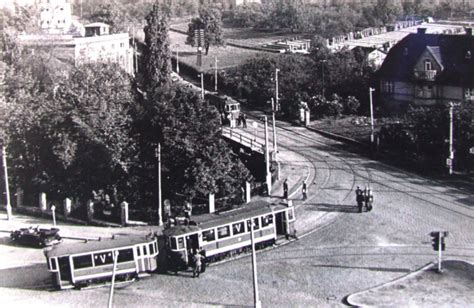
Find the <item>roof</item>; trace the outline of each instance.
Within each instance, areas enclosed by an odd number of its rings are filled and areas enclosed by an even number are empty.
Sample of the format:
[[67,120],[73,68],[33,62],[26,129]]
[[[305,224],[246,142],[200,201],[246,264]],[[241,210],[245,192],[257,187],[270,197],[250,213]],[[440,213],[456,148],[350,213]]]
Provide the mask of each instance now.
[[433,56],[442,66],[443,70],[437,74],[436,81],[446,84],[458,85],[463,84],[474,85],[474,57],[465,57],[469,53],[474,54],[474,37],[470,35],[427,34],[425,33],[411,33],[403,39],[390,50],[385,60],[377,74],[381,78],[396,80],[410,80],[413,76],[413,70],[420,57],[425,50],[428,50]]
[[202,215],[193,217],[192,221],[196,223],[196,226],[192,225],[188,226],[177,226],[164,230],[163,233],[166,236],[173,236],[196,232],[200,230],[203,230],[227,224],[235,221],[244,220],[242,219],[253,217],[280,211],[288,207],[285,205],[271,203],[261,200],[257,201],[254,201],[247,204],[243,207],[228,211]]
[[111,26],[105,23],[97,22],[93,22],[95,23],[91,23],[84,26],[85,28],[98,27],[109,27]]
[[110,249],[120,247],[124,247],[131,246],[142,243],[152,242],[154,239],[149,237],[141,236],[128,236],[126,237],[119,237],[114,239],[110,239],[98,241],[94,241],[82,242],[70,244],[60,244],[55,246],[54,245],[52,249],[45,252],[46,256],[49,257],[64,256],[84,253],[97,251]]

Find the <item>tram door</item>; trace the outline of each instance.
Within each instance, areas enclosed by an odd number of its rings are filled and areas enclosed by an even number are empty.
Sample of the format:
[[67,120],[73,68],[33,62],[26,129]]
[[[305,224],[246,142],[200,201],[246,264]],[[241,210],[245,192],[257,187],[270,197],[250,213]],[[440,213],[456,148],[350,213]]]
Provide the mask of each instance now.
[[60,277],[60,282],[61,286],[69,285],[72,283],[71,278],[71,269],[69,260],[69,256],[63,256],[65,257],[60,257],[58,258]]
[[285,212],[280,212],[275,214],[276,224],[277,235],[286,235],[287,233],[287,228],[286,217]]

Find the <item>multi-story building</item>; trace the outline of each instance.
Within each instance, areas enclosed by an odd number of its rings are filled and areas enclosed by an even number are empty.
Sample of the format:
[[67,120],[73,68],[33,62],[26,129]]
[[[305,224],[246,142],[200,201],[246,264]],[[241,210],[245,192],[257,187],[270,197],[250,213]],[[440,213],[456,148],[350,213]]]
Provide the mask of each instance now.
[[83,37],[75,37],[72,35],[22,35],[18,37],[20,44],[25,48],[30,50],[39,49],[46,49],[60,59],[66,62],[76,65],[84,63],[97,62],[106,62],[117,63],[126,71],[131,74],[133,71],[133,51],[129,44],[129,33],[109,34],[109,26],[102,23],[95,23],[85,26],[87,36]]
[[471,28],[467,28],[464,34],[453,35],[445,34],[427,34],[424,28],[418,28],[418,32],[410,34],[403,39],[391,49],[377,74],[380,88],[380,99],[384,101],[388,107],[397,108],[410,104],[419,105],[425,105],[442,104],[450,102],[469,102],[474,101],[474,39]]
[[40,26],[42,30],[46,33],[53,33],[55,34],[68,32],[72,24],[72,20],[71,3],[67,0],[38,0],[38,8],[40,12]]

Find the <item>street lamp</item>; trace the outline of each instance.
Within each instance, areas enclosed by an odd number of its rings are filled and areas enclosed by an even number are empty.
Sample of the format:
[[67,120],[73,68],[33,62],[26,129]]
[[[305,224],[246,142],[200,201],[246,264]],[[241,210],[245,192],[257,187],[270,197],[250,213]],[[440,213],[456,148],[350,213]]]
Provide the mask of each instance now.
[[253,276],[254,296],[254,307],[259,308],[261,308],[261,303],[259,299],[258,282],[257,275],[257,271],[256,254],[255,250],[254,229],[254,221],[252,218],[250,221],[251,240],[252,254],[252,264]]
[[325,97],[325,84],[324,67],[324,63],[328,62],[326,61],[328,60],[323,60],[319,61],[323,64],[321,64],[322,83],[322,96]]
[[278,74],[280,70],[281,69],[277,68],[275,70],[275,104],[276,102],[274,110],[279,108],[279,92],[278,85],[279,87],[278,78]]
[[176,51],[176,72],[179,76],[180,71],[179,68],[179,49],[180,45],[178,44],[175,45]]
[[156,154],[158,167],[158,218],[158,225],[161,226],[163,225],[162,214],[162,189],[161,170],[161,145],[159,142],[156,150]]
[[10,201],[10,193],[9,188],[8,173],[6,155],[6,147],[4,143],[4,140],[0,139],[0,141],[2,149],[2,160],[3,166],[5,187],[6,201],[7,219],[10,220],[12,219],[12,209]]
[[371,126],[371,143],[372,147],[374,143],[374,125],[373,108],[373,104],[372,93],[376,90],[373,88],[369,87],[370,103],[370,108]]
[[215,62],[215,85],[214,89],[216,93],[218,89],[217,90],[218,79],[217,81],[218,77],[218,73],[217,69],[218,69],[217,65],[218,59],[217,61],[217,57],[214,58]]
[[453,129],[454,131],[453,125],[454,107],[458,106],[458,104],[453,104],[455,103],[451,102],[449,104],[449,120],[450,118],[449,127],[449,156],[447,160],[447,165],[450,176],[453,172],[454,151],[453,140]]

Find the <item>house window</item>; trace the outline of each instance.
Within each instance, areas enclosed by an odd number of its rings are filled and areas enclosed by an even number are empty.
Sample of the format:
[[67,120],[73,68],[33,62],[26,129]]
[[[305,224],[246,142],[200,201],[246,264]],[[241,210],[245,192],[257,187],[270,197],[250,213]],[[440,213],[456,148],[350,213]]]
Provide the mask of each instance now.
[[424,64],[425,71],[429,71],[432,70],[432,62],[430,60],[426,60],[425,59]]
[[394,83],[390,81],[384,81],[382,85],[383,91],[383,92],[388,93],[394,93]]
[[465,98],[465,99],[469,100],[473,100],[474,98],[474,88],[465,88],[464,92]]

